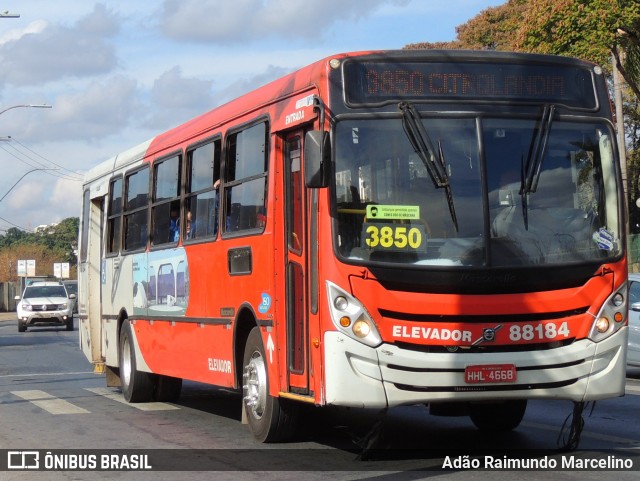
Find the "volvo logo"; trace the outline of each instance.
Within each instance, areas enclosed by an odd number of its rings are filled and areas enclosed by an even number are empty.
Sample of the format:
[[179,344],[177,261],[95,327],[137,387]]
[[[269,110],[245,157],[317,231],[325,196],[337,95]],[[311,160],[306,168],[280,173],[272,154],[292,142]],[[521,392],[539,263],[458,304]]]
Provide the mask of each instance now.
[[484,328],[483,331],[483,339],[488,342],[491,342],[495,340],[496,331],[492,328]]
[[475,340],[472,344],[473,346],[478,345],[484,342],[492,342],[495,340],[497,331],[499,331],[504,325],[497,325],[492,328],[483,328],[483,332],[482,337]]

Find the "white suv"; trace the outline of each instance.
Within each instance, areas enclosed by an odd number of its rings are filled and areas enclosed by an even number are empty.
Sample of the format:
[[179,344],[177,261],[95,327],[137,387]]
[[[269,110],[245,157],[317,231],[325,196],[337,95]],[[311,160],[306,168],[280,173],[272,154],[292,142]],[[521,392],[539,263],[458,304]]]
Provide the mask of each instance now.
[[75,297],[75,294],[68,295],[64,285],[58,282],[36,281],[26,287],[22,296],[16,296],[17,306],[18,328],[19,332],[26,332],[27,326],[42,325],[58,325],[65,326],[68,331],[74,330],[73,312],[72,311]]

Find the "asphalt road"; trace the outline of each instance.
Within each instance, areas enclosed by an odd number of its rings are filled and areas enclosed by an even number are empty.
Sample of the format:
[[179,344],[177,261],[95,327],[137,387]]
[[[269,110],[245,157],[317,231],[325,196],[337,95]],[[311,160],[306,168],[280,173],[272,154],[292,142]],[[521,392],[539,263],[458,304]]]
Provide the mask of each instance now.
[[[424,479],[436,476],[448,479],[528,479],[546,481],[550,479],[638,479],[640,465],[640,370],[628,371],[627,396],[598,402],[592,412],[589,408],[584,414],[585,426],[578,451],[567,453],[557,448],[562,425],[572,411],[572,404],[565,401],[530,402],[523,422],[513,433],[492,435],[477,431],[467,417],[436,417],[428,415],[426,407],[415,406],[395,408],[382,417],[373,412],[353,409],[308,409],[304,411],[302,429],[295,441],[278,445],[264,445],[255,442],[241,423],[240,394],[197,383],[185,382],[181,399],[175,403],[126,404],[117,388],[105,388],[105,377],[95,374],[78,347],[78,331],[68,332],[62,328],[35,328],[19,334],[14,313],[0,313],[0,480],[22,480],[147,479],[157,481],[181,479],[260,479],[351,480]],[[148,453],[154,472],[84,471],[69,469],[50,471],[1,470],[9,451],[38,452],[43,460],[46,453],[61,454],[60,463],[71,455],[98,456],[115,453]],[[618,471],[571,469],[559,471],[468,470],[458,466],[440,470],[447,461],[451,464],[485,460],[487,455],[497,461],[515,458],[521,455],[536,460],[575,461],[586,456],[601,459],[631,460],[635,467]],[[363,443],[376,422],[379,426],[375,440],[377,448],[363,461]]]

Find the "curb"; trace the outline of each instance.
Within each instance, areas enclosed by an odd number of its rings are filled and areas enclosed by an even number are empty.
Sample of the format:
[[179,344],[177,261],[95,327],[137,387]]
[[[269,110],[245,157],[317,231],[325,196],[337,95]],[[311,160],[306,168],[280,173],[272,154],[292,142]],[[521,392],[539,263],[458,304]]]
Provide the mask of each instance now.
[[15,321],[17,320],[17,316],[16,312],[0,312],[0,322],[3,321]]

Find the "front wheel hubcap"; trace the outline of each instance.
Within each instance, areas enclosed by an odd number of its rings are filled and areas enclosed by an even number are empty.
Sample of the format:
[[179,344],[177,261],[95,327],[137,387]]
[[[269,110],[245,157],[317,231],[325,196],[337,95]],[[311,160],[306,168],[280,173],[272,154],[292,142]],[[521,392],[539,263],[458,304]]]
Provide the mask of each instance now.
[[253,355],[244,369],[243,378],[244,382],[243,386],[244,402],[252,416],[257,419],[261,418],[265,410],[267,395],[267,380],[266,367],[262,355],[257,351],[252,354]]

